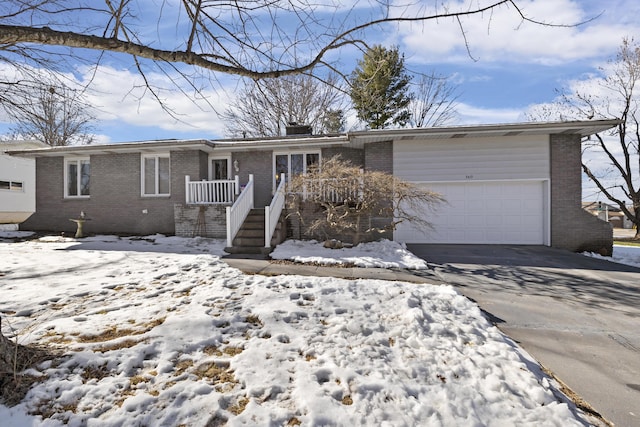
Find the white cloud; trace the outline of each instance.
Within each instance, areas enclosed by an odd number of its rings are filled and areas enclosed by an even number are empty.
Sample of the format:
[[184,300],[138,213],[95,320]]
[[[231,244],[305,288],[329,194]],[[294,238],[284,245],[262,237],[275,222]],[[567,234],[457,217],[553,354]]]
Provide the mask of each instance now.
[[[158,96],[168,109],[175,112],[175,118],[163,109],[161,103],[152,94],[141,75],[122,68],[101,65],[94,68],[85,67],[77,69],[75,73],[68,72],[62,75],[64,84],[74,89],[83,90],[87,87],[85,101],[95,109],[93,112],[97,120],[96,127],[108,126],[116,122],[120,126],[143,126],[159,128],[167,131],[167,137],[172,138],[176,132],[193,132],[204,137],[216,137],[224,135],[224,123],[218,119],[217,111],[224,110],[230,97],[229,92],[220,81],[213,87],[213,83],[198,92],[192,88],[187,88],[187,83],[177,75],[169,76],[153,72],[146,75],[147,80]],[[17,76],[17,70],[6,65],[0,68],[0,73],[9,81]],[[96,134],[95,137],[98,144],[112,141],[111,136]],[[51,73],[44,70],[32,70],[46,75]],[[0,122],[7,122],[7,118],[0,115]],[[184,94],[178,85],[183,83]]]
[[91,79],[91,91],[88,95],[88,102],[98,109],[98,119],[102,121],[117,121],[136,126],[153,126],[170,131],[182,131],[186,132],[201,131],[203,136],[220,135],[224,134],[224,124],[219,120],[215,110],[223,110],[228,102],[229,95],[223,87],[202,89],[198,94],[194,89],[185,89],[185,93],[179,91],[174,81],[181,81],[177,76],[173,82],[169,77],[155,73],[146,74],[146,78],[168,109],[177,112],[174,118],[167,111],[163,110],[161,103],[156,99],[139,74],[124,70],[100,65],[96,70],[81,70],[84,79]]
[[484,108],[479,106],[475,106],[465,103],[458,103],[456,111],[458,115],[457,123],[462,125],[489,124],[510,123],[523,121],[522,109],[504,108]]
[[[604,14],[593,21],[574,27],[548,27],[522,21],[513,6],[496,8],[493,12],[462,18],[462,23],[469,46],[471,56],[483,62],[518,62],[556,65],[576,60],[597,58],[614,52],[624,36],[640,36],[640,27],[624,18],[629,12],[629,8],[638,8],[624,0],[613,1],[587,9],[585,3],[572,0],[533,0],[525,2],[517,2],[528,17],[555,24],[579,23],[597,16],[604,8]],[[465,45],[465,39],[457,22],[452,19],[436,21],[430,21],[423,24],[403,25],[400,29],[406,49],[413,52],[412,60],[423,63],[438,62],[458,63],[471,61]],[[468,3],[454,2],[456,9],[462,10]]]

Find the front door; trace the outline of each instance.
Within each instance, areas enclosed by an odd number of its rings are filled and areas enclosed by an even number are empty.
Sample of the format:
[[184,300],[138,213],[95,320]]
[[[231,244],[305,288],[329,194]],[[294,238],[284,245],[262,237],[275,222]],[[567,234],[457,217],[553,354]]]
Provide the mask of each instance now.
[[226,180],[230,179],[229,170],[229,158],[212,158],[210,165],[210,180]]

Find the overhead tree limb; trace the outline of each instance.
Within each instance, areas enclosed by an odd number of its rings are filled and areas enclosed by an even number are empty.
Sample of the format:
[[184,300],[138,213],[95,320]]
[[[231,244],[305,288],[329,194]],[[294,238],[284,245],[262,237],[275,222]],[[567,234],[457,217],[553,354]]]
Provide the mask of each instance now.
[[[523,21],[548,26],[570,26],[579,24],[552,24],[527,16],[518,5],[516,0],[498,0],[485,6],[462,10],[412,16],[390,16],[388,6],[382,18],[357,22],[341,31],[337,29],[345,22],[335,24],[336,28],[331,28],[331,23],[321,23],[312,12],[300,6],[276,1],[256,2],[248,6],[235,3],[229,4],[224,13],[237,13],[237,21],[222,22],[219,14],[224,12],[222,3],[208,4],[200,0],[181,0],[187,16],[186,22],[176,22],[176,26],[188,24],[183,40],[179,30],[175,39],[175,49],[154,47],[139,40],[132,28],[126,21],[133,15],[131,2],[125,0],[119,1],[107,0],[107,10],[102,11],[92,8],[85,9],[95,14],[103,13],[110,17],[104,26],[102,35],[91,34],[82,27],[67,32],[57,28],[54,21],[46,26],[26,25],[18,19],[27,12],[29,3],[15,11],[10,10],[3,16],[0,8],[0,48],[28,44],[55,46],[116,52],[165,63],[183,63],[211,71],[253,78],[273,78],[307,72],[322,64],[328,52],[350,45],[364,43],[358,36],[366,29],[388,23],[401,23],[420,22],[453,18],[462,26],[461,18],[482,14],[502,6],[512,7]],[[289,13],[301,22],[298,30],[290,34],[273,24],[276,37],[265,35],[262,40],[259,33],[260,27],[251,14],[259,12],[270,15],[273,23],[277,22],[278,12]],[[54,5],[44,1],[32,7],[43,16],[56,16],[71,9],[55,10]],[[304,60],[296,52],[304,45],[311,54]],[[83,8],[77,6],[74,13],[82,13]],[[279,49],[286,55],[280,58]],[[9,2],[8,8],[16,7]],[[468,50],[468,40],[464,39]]]

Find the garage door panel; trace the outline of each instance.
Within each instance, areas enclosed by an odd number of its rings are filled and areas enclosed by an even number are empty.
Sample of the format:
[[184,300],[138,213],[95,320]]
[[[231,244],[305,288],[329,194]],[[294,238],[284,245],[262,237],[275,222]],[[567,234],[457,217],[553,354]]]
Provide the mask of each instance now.
[[476,183],[472,182],[424,184],[425,187],[442,194],[448,203],[441,204],[427,219],[433,224],[434,230],[419,230],[407,224],[400,224],[394,235],[395,240],[410,243],[500,244],[544,244],[544,181],[503,181]]
[[[485,217],[486,225],[487,227],[494,228],[500,228],[504,222],[506,218],[498,215],[493,215],[495,216],[489,216]],[[509,217],[506,217],[507,220],[511,220],[513,218]]]

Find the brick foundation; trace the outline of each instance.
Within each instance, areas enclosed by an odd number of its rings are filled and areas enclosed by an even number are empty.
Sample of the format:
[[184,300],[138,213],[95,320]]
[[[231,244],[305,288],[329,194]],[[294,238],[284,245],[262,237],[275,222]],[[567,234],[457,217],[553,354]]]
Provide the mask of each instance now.
[[175,203],[174,208],[175,236],[192,237],[196,236],[226,239],[226,205],[198,206]]

